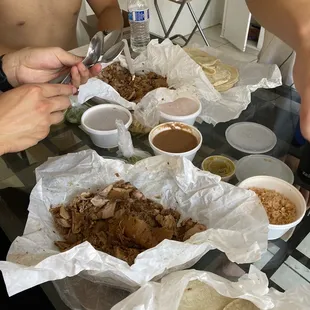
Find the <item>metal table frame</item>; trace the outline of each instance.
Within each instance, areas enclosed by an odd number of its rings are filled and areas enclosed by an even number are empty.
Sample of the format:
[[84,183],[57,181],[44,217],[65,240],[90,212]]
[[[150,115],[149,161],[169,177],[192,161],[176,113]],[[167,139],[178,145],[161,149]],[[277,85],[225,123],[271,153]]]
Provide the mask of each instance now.
[[158,0],[154,0],[154,4],[164,33],[164,39],[168,38],[180,15],[185,5],[187,5],[188,8],[194,20],[196,25],[192,31],[189,37],[187,38],[180,34],[177,34],[169,38],[173,40],[177,38],[181,38],[184,42],[184,45],[182,46],[186,46],[189,42],[196,31],[197,27],[204,41],[207,46],[211,46],[210,45],[200,25],[201,22],[204,16],[208,9],[211,2],[211,0],[207,0],[206,4],[199,18],[198,19],[196,15],[190,2],[193,0],[168,0],[170,1],[180,5],[180,6],[168,30],[167,29],[160,10],[158,4]]

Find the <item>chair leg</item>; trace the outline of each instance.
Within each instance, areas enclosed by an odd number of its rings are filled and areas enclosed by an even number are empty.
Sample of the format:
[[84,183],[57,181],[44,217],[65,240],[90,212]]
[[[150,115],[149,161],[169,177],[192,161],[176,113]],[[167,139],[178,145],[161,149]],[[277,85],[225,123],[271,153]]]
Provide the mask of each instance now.
[[[211,0],[207,0],[207,2],[198,20],[198,22],[199,26],[205,14],[208,9],[211,2]],[[192,37],[196,31],[197,27],[198,28],[197,24],[196,24],[190,35],[187,39],[185,45],[187,45],[190,41]],[[154,0],[156,1],[158,0]]]
[[162,15],[159,8],[157,0],[154,0],[154,5],[156,10],[162,27],[164,32],[164,39],[169,38],[169,36],[179,17],[183,9],[185,4],[186,4],[186,0],[182,0],[184,1],[181,3],[179,8],[168,30],[167,29],[164,22]]
[[158,5],[158,1],[156,0],[154,0],[154,5],[157,12],[158,17],[162,27],[164,33],[164,37],[165,35],[166,37],[167,29],[164,22],[161,12]]
[[169,36],[180,15],[183,9],[185,4],[186,4],[186,0],[183,0],[183,1],[178,10],[175,17],[174,18],[165,36],[165,38],[169,38]]
[[204,41],[207,46],[211,46],[210,45],[202,29],[194,11],[190,3],[188,1],[187,5],[190,12],[193,18]]

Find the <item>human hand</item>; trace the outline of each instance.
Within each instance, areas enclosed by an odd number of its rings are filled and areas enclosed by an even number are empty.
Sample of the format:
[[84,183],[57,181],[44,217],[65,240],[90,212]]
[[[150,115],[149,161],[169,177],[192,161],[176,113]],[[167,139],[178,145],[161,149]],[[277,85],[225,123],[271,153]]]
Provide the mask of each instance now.
[[101,64],[94,65],[89,71],[81,62],[82,58],[65,51],[62,48],[25,48],[19,51],[7,54],[3,58],[3,69],[7,77],[10,84],[15,87],[23,84],[46,83],[63,75],[68,72],[68,68],[71,68],[72,83],[77,89],[81,84],[85,84],[90,77],[95,76],[101,71]]
[[69,96],[78,91],[74,86],[69,85],[43,84],[39,85],[24,85],[0,95],[0,154],[20,151],[36,144],[47,136],[51,125],[56,124],[63,120],[64,114],[62,111],[67,109],[70,105]]

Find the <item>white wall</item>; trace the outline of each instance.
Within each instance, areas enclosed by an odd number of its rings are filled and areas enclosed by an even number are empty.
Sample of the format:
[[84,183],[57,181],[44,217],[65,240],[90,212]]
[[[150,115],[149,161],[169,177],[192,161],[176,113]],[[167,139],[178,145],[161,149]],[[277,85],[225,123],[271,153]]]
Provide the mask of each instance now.
[[[225,0],[211,0],[211,3],[206,14],[201,23],[202,28],[206,28],[217,24],[222,22],[223,13],[224,9],[224,4]],[[171,34],[171,35],[178,34],[186,35],[190,33],[195,25],[194,21],[186,5],[185,6]],[[158,3],[165,22],[168,29],[179,7],[179,5],[168,0],[158,0]],[[150,32],[158,35],[163,36],[163,32],[155,9],[153,0],[149,0],[151,18],[150,21]],[[198,19],[205,5],[206,0],[192,0],[191,3],[196,14]],[[120,7],[124,10],[127,10],[127,0],[119,0]],[[86,9],[87,15],[93,14],[92,10],[86,2]]]

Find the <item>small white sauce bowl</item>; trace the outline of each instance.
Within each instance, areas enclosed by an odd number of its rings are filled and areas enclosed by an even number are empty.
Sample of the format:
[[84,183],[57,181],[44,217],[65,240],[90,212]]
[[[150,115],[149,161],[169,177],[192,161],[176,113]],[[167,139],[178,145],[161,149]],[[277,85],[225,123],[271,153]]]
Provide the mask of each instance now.
[[295,204],[297,213],[297,219],[293,222],[288,224],[280,225],[269,224],[268,240],[272,240],[277,239],[281,237],[290,229],[298,225],[301,221],[305,214],[306,210],[306,203],[304,198],[300,192],[292,185],[285,181],[281,179],[269,176],[255,176],[247,179],[241,182],[237,187],[248,189],[252,187],[262,188],[264,189],[273,190],[281,194],[290,200]]
[[193,125],[195,122],[197,117],[200,115],[202,108],[201,104],[199,100],[195,100],[191,98],[188,99],[195,101],[196,102],[198,106],[198,110],[195,113],[183,116],[176,116],[164,113],[165,112],[160,111],[160,123],[171,122],[181,122],[189,125]]
[[[178,122],[167,122],[169,123],[164,123],[159,125],[152,129],[152,130],[149,135],[149,141],[150,145],[153,150],[155,155],[162,155],[179,156],[184,157],[190,160],[191,161],[193,160],[197,152],[201,147],[203,138],[199,130],[193,126]],[[189,151],[181,153],[174,153],[166,152],[156,147],[153,143],[153,139],[160,133],[167,130],[171,130],[172,129],[181,129],[186,131],[190,133],[196,137],[198,144],[195,148]]]
[[129,128],[132,122],[132,116],[130,112],[125,108],[119,105],[115,104],[102,104],[89,108],[82,116],[81,121],[81,125],[83,129],[90,137],[93,143],[97,146],[101,148],[113,148],[118,146],[118,129],[106,130],[98,130],[90,127],[92,125],[86,125],[85,122],[90,115],[94,113],[108,113],[111,108],[119,110],[126,113],[128,116],[128,121],[124,124],[127,129]]
[[[212,172],[210,173],[216,174],[211,170],[212,163],[217,163],[215,162],[223,163],[227,166],[230,166],[231,170],[231,172],[230,173],[225,175],[226,176],[221,176],[221,180],[224,182],[227,182],[234,176],[236,169],[235,165],[233,161],[227,157],[220,155],[213,155],[204,159],[203,163],[202,161],[201,169],[205,171]],[[210,165],[208,168],[208,164]]]

